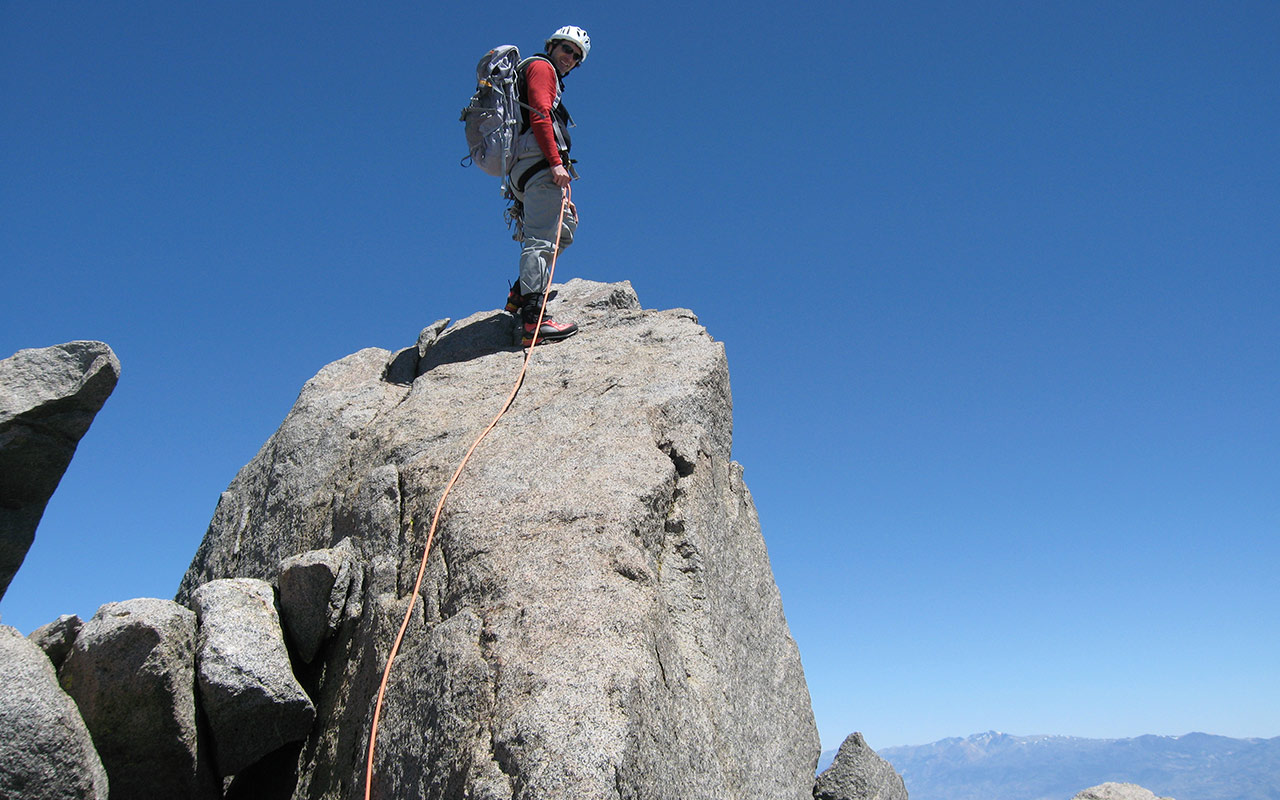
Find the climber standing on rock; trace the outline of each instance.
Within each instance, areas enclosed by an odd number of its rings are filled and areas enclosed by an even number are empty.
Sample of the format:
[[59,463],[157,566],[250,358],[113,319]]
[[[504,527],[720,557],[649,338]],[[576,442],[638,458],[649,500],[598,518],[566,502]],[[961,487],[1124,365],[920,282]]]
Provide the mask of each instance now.
[[521,316],[524,346],[567,338],[578,331],[577,324],[559,322],[544,313],[540,327],[537,322],[558,240],[560,250],[572,243],[578,224],[577,211],[567,192],[571,181],[577,177],[569,154],[571,143],[568,130],[574,123],[561,101],[565,77],[585,61],[590,49],[590,38],[584,29],[567,25],[554,32],[544,43],[544,52],[525,59],[519,65],[519,95],[523,113],[522,124],[516,144],[515,162],[510,171],[513,204],[512,213],[519,221],[516,235],[522,246],[519,262],[519,281],[510,288],[506,310]]

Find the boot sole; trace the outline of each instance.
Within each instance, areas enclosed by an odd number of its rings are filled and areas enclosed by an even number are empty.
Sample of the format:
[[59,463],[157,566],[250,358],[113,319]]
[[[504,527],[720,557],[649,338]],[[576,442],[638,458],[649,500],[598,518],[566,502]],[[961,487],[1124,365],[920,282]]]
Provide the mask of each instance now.
[[554,335],[544,335],[537,337],[535,342],[534,337],[524,336],[522,339],[522,347],[527,347],[562,341],[573,336],[579,331],[577,328],[567,333]]

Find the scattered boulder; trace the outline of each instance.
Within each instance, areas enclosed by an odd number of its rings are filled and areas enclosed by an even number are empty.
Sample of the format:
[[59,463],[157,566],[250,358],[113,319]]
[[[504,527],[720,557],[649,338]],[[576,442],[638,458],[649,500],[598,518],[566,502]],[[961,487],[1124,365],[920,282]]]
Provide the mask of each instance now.
[[59,686],[52,664],[41,650],[14,628],[0,625],[0,797],[28,800],[108,800],[107,775],[76,705]]
[[60,615],[56,620],[38,628],[27,637],[45,652],[55,669],[60,669],[70,651],[83,623],[79,615]]
[[287,743],[304,740],[315,717],[315,707],[293,674],[276,607],[273,587],[265,581],[253,579],[222,579],[204,584],[191,597],[199,621],[198,669],[201,703],[212,731],[218,769],[222,776],[231,776]]
[[22,350],[0,361],[0,599],[24,560],[49,499],[59,483],[81,439],[116,384],[120,373],[120,362],[107,344],[90,341],[76,341],[47,348]]
[[1084,790],[1075,795],[1071,800],[1173,800],[1173,798],[1165,797],[1159,797],[1149,790],[1132,783],[1107,782]]
[[285,559],[282,563],[279,581],[279,603],[283,626],[299,658],[306,663],[311,662],[325,640],[336,631],[344,616],[355,620],[361,612],[359,600],[363,585],[363,570],[356,561],[355,551],[349,539],[344,539],[334,548],[312,551]]
[[423,329],[420,333],[416,346],[416,350],[419,360],[425,357],[427,353],[437,342],[442,334],[447,328],[451,321],[449,318],[443,318],[435,322]]
[[61,685],[77,704],[110,779],[111,800],[147,799],[163,797],[212,798],[222,794],[205,755],[198,729],[194,687],[195,669],[196,616],[189,610],[168,600],[145,598],[105,604],[81,629],[60,673]]
[[888,762],[867,745],[861,733],[855,732],[845,739],[830,767],[818,777],[813,793],[815,800],[907,800],[908,794],[903,780]]

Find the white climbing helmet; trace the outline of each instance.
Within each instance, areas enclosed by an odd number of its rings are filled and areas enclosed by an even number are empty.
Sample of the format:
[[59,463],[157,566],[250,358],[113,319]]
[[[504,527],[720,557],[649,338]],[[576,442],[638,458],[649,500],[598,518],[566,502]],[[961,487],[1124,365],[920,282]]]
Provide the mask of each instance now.
[[550,47],[551,43],[558,40],[565,40],[574,43],[582,50],[583,56],[582,60],[584,63],[590,50],[590,37],[584,29],[576,26],[564,26],[559,29],[546,40],[543,47]]

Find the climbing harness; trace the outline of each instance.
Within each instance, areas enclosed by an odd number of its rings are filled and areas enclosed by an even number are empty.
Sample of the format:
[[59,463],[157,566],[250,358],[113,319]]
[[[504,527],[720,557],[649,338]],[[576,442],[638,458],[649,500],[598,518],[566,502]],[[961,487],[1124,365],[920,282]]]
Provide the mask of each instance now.
[[[422,585],[431,548],[447,498],[473,453],[510,408],[522,385],[536,344],[543,340],[535,334],[534,342],[527,347],[521,368],[510,393],[498,413],[471,445],[446,485],[435,509],[413,589],[409,597],[410,601],[386,662],[379,688],[370,730],[365,779],[364,800],[370,800],[371,794],[376,741],[384,698],[391,670],[410,622],[412,613]],[[554,251],[544,289],[535,331],[541,330],[559,252],[565,209],[571,202],[571,192],[567,187],[563,190]]]

